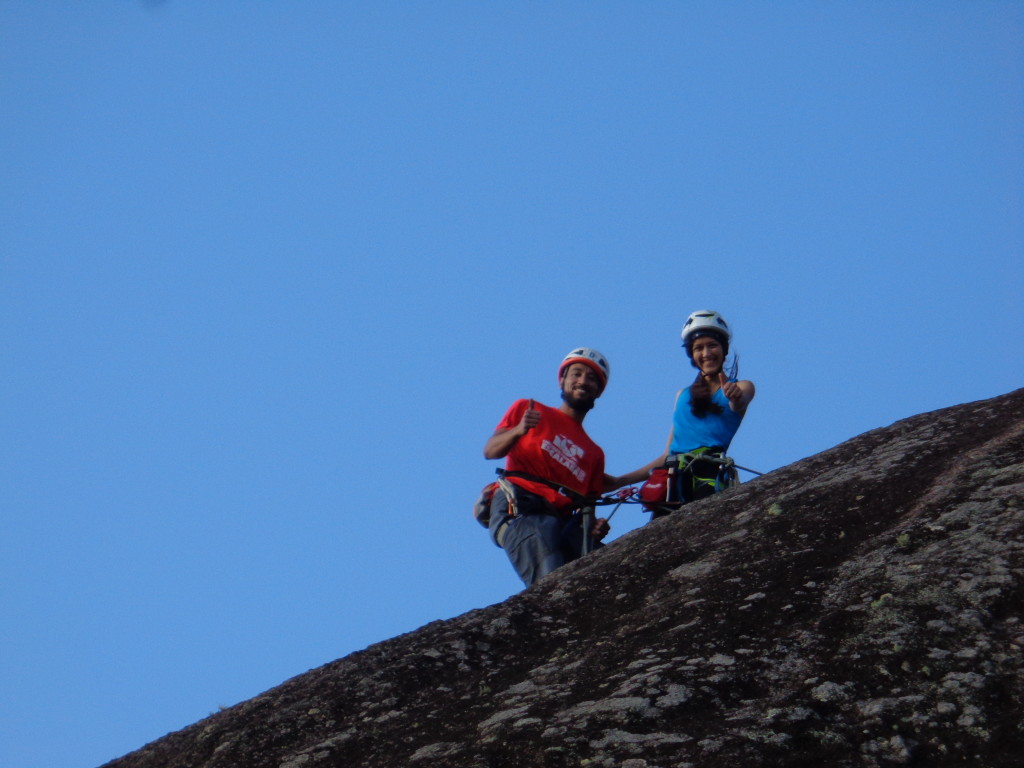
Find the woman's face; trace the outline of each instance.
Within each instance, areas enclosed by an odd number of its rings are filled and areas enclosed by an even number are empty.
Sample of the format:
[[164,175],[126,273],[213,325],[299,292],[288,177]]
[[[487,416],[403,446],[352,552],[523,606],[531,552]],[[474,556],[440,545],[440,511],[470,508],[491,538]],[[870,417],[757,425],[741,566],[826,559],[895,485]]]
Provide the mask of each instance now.
[[692,358],[698,368],[705,376],[718,373],[724,364],[724,352],[720,343],[711,336],[697,338],[693,343],[691,349]]

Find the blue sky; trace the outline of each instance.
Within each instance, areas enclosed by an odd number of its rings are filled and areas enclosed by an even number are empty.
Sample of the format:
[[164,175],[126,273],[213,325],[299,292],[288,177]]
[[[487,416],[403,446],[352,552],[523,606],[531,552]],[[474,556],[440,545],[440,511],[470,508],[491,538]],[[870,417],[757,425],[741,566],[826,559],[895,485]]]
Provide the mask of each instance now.
[[[23,768],[90,768],[368,644],[505,599],[521,587],[509,564],[470,518],[470,504],[497,464],[482,459],[482,445],[515,397],[555,403],[557,361],[577,344],[600,348],[613,364],[610,386],[585,424],[616,474],[641,466],[663,449],[674,393],[692,379],[677,333],[692,309],[715,308],[732,323],[742,372],[759,390],[731,451],[740,464],[767,472],[918,412],[1003,394],[1024,384],[1024,183],[1024,6],[1015,2],[264,2],[0,0],[0,456],[1,764]],[[616,537],[646,522],[636,507],[623,507],[612,522]]]

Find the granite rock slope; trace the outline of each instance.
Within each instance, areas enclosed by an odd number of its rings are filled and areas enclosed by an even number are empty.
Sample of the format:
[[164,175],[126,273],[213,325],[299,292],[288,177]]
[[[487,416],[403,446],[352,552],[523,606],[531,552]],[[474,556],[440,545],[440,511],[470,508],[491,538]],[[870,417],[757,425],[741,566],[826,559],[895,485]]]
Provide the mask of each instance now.
[[871,432],[642,527],[504,602],[382,642],[306,674],[108,764],[109,768],[295,768],[427,766],[441,768],[760,766],[1019,766],[1024,749],[1024,627],[1021,622],[1024,570],[1024,388],[1001,397],[920,415]]

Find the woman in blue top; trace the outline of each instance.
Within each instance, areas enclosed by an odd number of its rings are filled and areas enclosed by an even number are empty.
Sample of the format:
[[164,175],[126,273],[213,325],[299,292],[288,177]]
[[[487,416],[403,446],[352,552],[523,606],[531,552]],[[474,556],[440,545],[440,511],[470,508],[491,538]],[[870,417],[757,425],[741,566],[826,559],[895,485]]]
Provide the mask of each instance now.
[[[732,333],[723,318],[714,311],[700,310],[691,314],[684,325],[681,334],[684,348],[691,363],[698,371],[694,383],[677,394],[671,432],[664,453],[644,467],[618,478],[622,485],[634,483],[647,478],[651,470],[666,466],[673,470],[674,487],[668,497],[671,502],[684,503],[710,495],[728,484],[721,459],[727,450],[755,393],[752,381],[737,380],[735,361],[728,376],[724,369]],[[655,518],[666,513],[665,508],[654,509]]]

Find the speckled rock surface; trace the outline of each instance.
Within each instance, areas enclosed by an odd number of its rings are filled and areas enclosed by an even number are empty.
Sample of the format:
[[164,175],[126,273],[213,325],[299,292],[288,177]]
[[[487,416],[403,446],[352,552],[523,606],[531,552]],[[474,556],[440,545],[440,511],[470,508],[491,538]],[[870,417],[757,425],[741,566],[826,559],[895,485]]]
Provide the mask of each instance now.
[[326,665],[108,764],[109,768],[293,768],[435,766],[439,768],[803,766],[1019,766],[1024,752],[1024,627],[1021,622],[1024,570],[1024,389],[1002,397],[928,413],[874,431],[645,526],[503,603],[427,626]]

